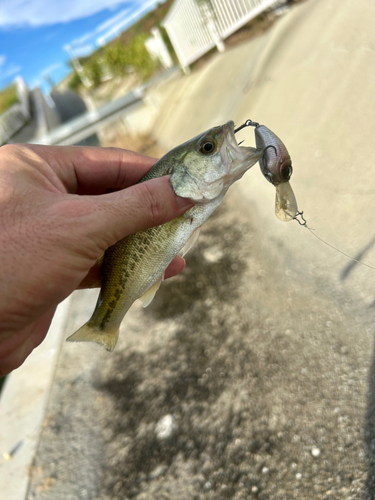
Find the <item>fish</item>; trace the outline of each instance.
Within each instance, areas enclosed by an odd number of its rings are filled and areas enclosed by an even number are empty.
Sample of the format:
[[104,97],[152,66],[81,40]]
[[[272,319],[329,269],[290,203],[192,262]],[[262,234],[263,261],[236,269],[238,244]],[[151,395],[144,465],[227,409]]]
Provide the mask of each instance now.
[[190,199],[195,205],[184,214],[165,224],[132,234],[124,238],[106,250],[101,267],[102,285],[95,309],[90,319],[70,337],[67,341],[91,341],[102,345],[109,351],[113,350],[117,342],[121,323],[126,313],[137,299],[141,299],[144,307],[150,303],[163,280],[165,270],[176,255],[185,255],[197,240],[201,226],[221,203],[229,187],[262,157],[264,152],[252,147],[239,146],[235,137],[234,121],[229,121],[223,125],[214,127],[171,150],[159,160],[153,166],[140,182],[170,174],[170,182],[176,195]]
[[295,218],[298,212],[298,208],[295,196],[289,181],[293,172],[291,158],[284,144],[277,135],[264,125],[255,124],[255,138],[257,149],[263,151],[263,154],[259,161],[260,168],[265,178],[276,187],[275,214],[282,221],[289,221]]

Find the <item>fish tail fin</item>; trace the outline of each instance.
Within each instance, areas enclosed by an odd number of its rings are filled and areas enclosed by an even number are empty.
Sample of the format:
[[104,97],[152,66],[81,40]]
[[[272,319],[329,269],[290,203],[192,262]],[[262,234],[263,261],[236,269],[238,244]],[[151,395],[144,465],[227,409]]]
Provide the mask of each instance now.
[[69,337],[65,340],[72,342],[89,341],[97,343],[103,345],[109,353],[114,349],[118,339],[119,333],[119,328],[106,332],[92,326],[88,322],[85,324]]

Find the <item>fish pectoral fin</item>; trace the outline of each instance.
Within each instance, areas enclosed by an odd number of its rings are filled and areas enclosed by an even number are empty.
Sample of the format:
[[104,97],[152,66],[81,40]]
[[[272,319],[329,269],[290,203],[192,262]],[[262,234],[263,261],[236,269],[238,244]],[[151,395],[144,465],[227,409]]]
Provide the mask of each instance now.
[[119,328],[108,332],[103,331],[97,328],[92,327],[89,322],[85,324],[69,337],[66,340],[70,342],[91,341],[103,345],[109,353],[114,349],[118,339],[119,333]]
[[183,257],[191,250],[196,243],[198,239],[200,233],[201,227],[199,227],[194,230],[190,236],[182,249],[180,250],[179,255]]
[[148,306],[152,301],[154,299],[155,295],[159,288],[164,278],[164,273],[140,298],[139,296],[139,299],[142,303],[142,305],[144,308]]

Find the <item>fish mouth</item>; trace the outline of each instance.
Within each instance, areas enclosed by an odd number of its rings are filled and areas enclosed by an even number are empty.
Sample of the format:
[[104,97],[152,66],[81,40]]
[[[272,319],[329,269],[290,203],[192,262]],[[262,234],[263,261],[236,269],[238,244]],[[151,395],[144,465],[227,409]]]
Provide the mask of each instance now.
[[235,128],[234,123],[232,120],[224,124],[223,127],[224,140],[221,149],[221,154],[224,162],[227,168],[227,172],[231,177],[235,175],[235,180],[240,177],[260,159],[263,152],[252,147],[240,146],[237,141],[235,134]]
[[235,136],[234,127],[234,122],[231,120],[226,123],[223,126],[224,137],[225,141],[227,141],[228,145],[235,149],[239,150],[240,146],[238,144]]
[[240,146],[237,141],[235,134],[242,127],[235,128],[234,122],[231,120],[223,125],[224,142],[227,142],[227,145],[233,152],[242,157],[246,156],[250,154],[252,155],[255,151],[259,151],[259,154],[261,154],[261,151],[255,149],[255,148],[247,146]]

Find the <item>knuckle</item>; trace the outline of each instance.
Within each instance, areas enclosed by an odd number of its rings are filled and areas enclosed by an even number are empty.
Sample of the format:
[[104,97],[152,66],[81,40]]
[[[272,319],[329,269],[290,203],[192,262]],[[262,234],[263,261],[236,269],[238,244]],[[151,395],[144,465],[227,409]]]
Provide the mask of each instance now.
[[6,144],[1,146],[0,151],[1,155],[3,155],[6,157],[13,157],[17,155],[25,149],[25,146],[21,144]]
[[148,207],[149,217],[150,215],[150,221],[153,225],[157,225],[163,221],[165,209],[164,204],[159,197],[155,195],[155,191],[146,183],[142,185],[143,189],[143,203],[145,207]]
[[5,144],[0,147],[0,151],[4,154],[6,153],[12,155],[10,154],[15,154],[26,151],[31,149],[31,145],[20,143],[16,143],[18,144]]

